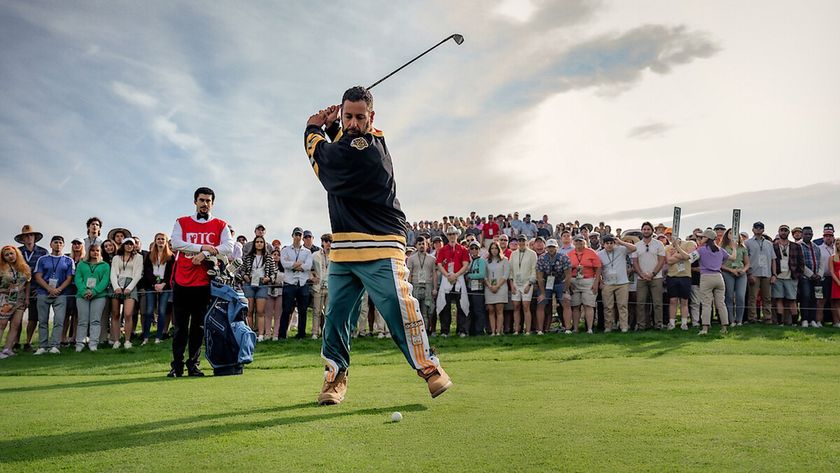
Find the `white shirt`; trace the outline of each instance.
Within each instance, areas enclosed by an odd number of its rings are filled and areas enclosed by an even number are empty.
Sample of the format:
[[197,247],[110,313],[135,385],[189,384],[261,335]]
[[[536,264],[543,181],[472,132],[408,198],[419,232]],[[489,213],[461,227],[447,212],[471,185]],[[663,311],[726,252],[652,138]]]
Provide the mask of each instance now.
[[[631,254],[631,258],[637,258],[639,266],[642,272],[653,274],[654,270],[657,266],[659,257],[665,257],[665,246],[658,240],[652,237],[649,243],[642,240],[635,244],[637,250]],[[661,269],[660,272],[653,275],[654,279],[659,279],[663,277]]]
[[830,278],[832,273],[832,267],[830,259],[835,253],[834,246],[823,243],[817,247],[820,249],[820,260],[821,268],[823,268],[823,275]]
[[[284,269],[284,284],[290,284],[302,286],[306,284],[310,276],[310,272],[312,268],[313,261],[311,251],[301,245],[298,249],[291,245],[284,247],[281,251],[281,263]],[[292,270],[293,266],[297,261],[302,263],[300,271]]]

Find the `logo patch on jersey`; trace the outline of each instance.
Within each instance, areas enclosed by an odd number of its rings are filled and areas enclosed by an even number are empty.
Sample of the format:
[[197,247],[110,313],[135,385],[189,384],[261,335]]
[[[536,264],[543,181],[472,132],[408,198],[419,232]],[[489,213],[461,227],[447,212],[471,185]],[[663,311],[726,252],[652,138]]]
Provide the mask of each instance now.
[[352,147],[357,149],[358,150],[363,150],[369,146],[368,142],[362,137],[357,137],[351,141],[351,145]]

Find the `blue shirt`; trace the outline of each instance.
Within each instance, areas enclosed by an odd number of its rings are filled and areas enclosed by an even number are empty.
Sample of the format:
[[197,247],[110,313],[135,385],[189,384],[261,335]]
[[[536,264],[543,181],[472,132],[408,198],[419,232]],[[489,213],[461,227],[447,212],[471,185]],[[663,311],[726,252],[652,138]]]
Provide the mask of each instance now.
[[[64,255],[60,256],[46,255],[39,258],[36,265],[35,274],[40,273],[45,282],[49,283],[52,278],[57,279],[56,287],[60,286],[67,278],[75,275],[75,265],[72,259]],[[36,291],[39,295],[47,295],[48,291],[36,283],[34,284]],[[62,291],[62,296],[70,293],[70,285]]]
[[40,258],[41,257],[46,255],[50,252],[45,248],[37,245],[35,245],[31,253],[27,250],[25,246],[20,246],[19,249],[24,257],[24,259],[27,263],[30,268],[30,273],[34,275],[37,263]]

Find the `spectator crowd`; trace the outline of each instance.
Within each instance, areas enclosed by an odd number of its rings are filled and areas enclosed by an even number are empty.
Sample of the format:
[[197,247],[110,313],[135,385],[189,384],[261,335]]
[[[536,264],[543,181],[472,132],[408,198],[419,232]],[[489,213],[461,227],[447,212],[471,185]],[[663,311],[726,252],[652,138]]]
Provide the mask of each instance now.
[[[474,211],[467,217],[444,216],[441,220],[406,223],[406,262],[413,294],[430,336],[448,337],[453,331],[460,337],[615,331],[665,330],[697,328],[702,336],[716,323],[724,334],[730,327],[751,324],[795,325],[819,330],[827,322],[840,329],[840,246],[831,223],[818,228],[782,226],[768,233],[761,221],[753,223],[750,234],[734,232],[722,224],[695,229],[683,240],[663,224],[642,223],[638,229],[615,229],[601,221],[597,226],[579,221],[551,224],[547,215],[538,220],[518,213],[478,216]],[[69,250],[62,235],[51,236],[48,249],[39,245],[45,236],[28,224],[13,239],[21,246],[5,245],[0,252],[0,360],[21,352],[59,354],[63,347],[94,351],[101,347],[130,350],[137,344],[160,343],[168,338],[172,322],[171,279],[175,257],[166,231],[155,234],[145,249],[140,238],[125,228],[113,228],[103,237],[100,218],[87,219],[85,237],[71,239]],[[253,237],[237,236],[233,254],[241,287],[248,301],[247,323],[256,331],[260,342],[287,338],[292,332],[296,338],[320,337],[329,297],[328,280],[332,235],[321,234],[319,247],[311,231],[295,227],[288,245],[266,236],[266,226],[256,225]],[[367,295],[362,296],[355,336],[389,337],[388,328]],[[31,345],[38,328],[37,349]]]

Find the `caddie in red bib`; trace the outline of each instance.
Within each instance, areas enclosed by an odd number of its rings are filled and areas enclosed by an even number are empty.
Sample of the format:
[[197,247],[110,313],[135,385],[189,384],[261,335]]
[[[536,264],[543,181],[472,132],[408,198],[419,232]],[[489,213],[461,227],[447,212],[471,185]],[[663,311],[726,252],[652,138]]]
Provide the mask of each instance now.
[[[210,215],[216,196],[211,188],[201,187],[194,192],[195,214],[178,218],[175,223],[171,236],[172,249],[177,253],[173,275],[173,323],[175,330],[173,338],[173,359],[168,377],[181,377],[186,366],[189,376],[204,376],[198,367],[201,346],[204,335],[203,320],[210,301],[210,277],[203,262],[211,255],[232,255],[234,243],[228,230],[226,222]],[[189,351],[185,364],[184,353],[187,346]]]

